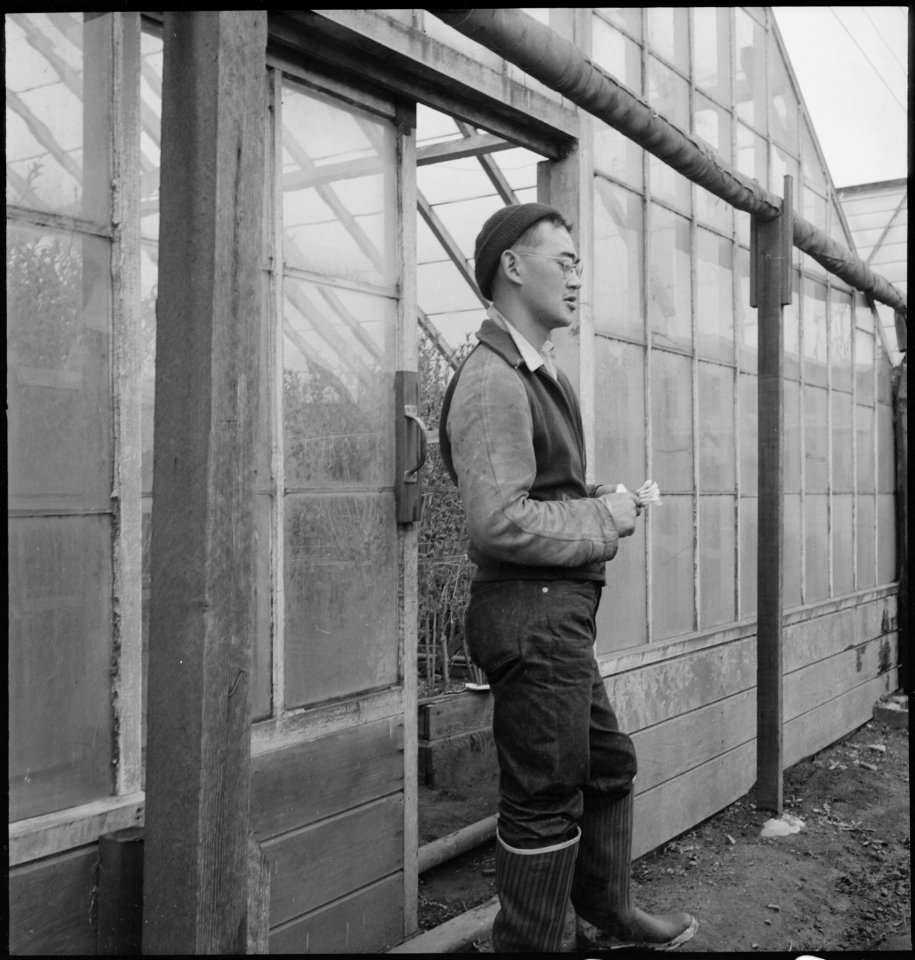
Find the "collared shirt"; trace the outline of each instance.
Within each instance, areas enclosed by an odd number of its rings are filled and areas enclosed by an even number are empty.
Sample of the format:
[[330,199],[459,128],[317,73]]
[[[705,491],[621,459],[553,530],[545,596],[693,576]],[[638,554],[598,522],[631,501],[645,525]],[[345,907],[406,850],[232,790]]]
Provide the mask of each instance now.
[[519,352],[523,361],[532,373],[543,365],[547,371],[555,380],[557,377],[555,361],[552,355],[555,345],[549,340],[545,341],[539,352],[493,305],[488,310],[489,317],[499,326],[507,330]]

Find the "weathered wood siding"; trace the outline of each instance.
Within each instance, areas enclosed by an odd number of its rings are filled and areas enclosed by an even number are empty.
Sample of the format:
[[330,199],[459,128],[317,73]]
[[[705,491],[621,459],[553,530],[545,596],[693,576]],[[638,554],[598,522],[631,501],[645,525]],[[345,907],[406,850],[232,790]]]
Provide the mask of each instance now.
[[[605,683],[623,728],[633,733],[639,759],[634,856],[639,856],[702,821],[746,793],[756,781],[756,700],[755,677],[756,637],[751,635],[608,676]],[[794,614],[785,629],[784,673],[785,765],[790,766],[820,750],[871,718],[875,701],[898,687],[897,595],[892,595],[824,612],[804,611],[805,620]]]
[[352,952],[376,950],[403,939],[404,867],[403,721],[396,717],[358,726],[318,739],[254,756],[250,820],[270,867],[270,951],[283,953]]

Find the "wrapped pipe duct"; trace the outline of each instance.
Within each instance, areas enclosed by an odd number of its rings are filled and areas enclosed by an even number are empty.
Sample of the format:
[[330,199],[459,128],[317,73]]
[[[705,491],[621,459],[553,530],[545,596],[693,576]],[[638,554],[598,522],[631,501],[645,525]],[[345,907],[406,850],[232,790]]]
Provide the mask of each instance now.
[[[434,9],[428,11],[516,66],[616,129],[693,182],[743,211],[766,220],[774,218],[781,209],[781,199],[768,192],[757,182],[730,168],[713,148],[674,125],[589,59],[573,44],[525,13],[513,8],[464,10]],[[851,286],[906,314],[906,296],[856,256],[812,224],[794,214],[793,244]]]

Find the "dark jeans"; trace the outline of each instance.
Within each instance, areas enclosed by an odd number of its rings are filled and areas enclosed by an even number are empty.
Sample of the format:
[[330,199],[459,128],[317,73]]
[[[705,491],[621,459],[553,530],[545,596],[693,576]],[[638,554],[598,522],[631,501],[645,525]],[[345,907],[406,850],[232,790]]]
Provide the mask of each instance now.
[[583,812],[586,794],[613,800],[628,794],[636,771],[635,749],[629,737],[619,729],[594,657],[595,621],[601,590],[599,582],[578,580],[515,580],[472,583],[465,630],[472,658],[486,674],[494,697],[493,730],[500,766],[499,834],[507,845],[522,848],[540,848],[572,837]]

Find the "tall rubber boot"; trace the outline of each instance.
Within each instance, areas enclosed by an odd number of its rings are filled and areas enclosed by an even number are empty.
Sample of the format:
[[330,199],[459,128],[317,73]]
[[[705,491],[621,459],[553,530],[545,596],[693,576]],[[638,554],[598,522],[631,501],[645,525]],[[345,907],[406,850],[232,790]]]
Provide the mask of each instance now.
[[650,915],[630,903],[630,873],[633,823],[633,796],[631,792],[620,800],[604,801],[587,798],[581,824],[581,839],[570,897],[578,917],[577,941],[579,949],[610,949],[629,946],[670,951],[690,939],[698,929],[698,922],[688,913]]
[[577,835],[571,840],[545,848],[519,849],[508,846],[497,833],[495,864],[496,885],[501,907],[493,922],[492,935],[493,950],[497,953],[514,952],[536,953],[560,951],[579,839]]

